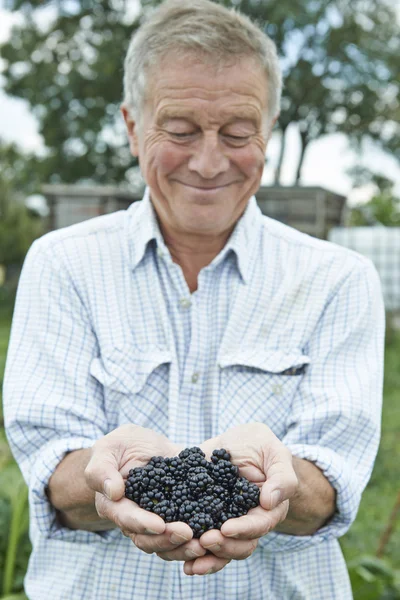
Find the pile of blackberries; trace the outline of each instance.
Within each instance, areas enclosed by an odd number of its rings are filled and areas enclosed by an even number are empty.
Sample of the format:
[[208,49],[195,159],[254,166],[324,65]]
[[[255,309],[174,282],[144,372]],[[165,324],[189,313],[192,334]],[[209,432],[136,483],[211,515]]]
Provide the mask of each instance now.
[[238,475],[238,467],[230,462],[230,454],[224,449],[213,450],[210,463],[206,460],[204,452],[198,447],[184,449],[177,457],[167,458],[159,456],[152,457],[147,466],[130,469],[126,484],[125,496],[135,502],[142,508],[158,515],[166,522],[183,521],[191,527],[194,537],[198,538],[206,531],[212,529],[220,529],[223,523],[229,519],[242,516],[259,504],[259,489],[257,485]]

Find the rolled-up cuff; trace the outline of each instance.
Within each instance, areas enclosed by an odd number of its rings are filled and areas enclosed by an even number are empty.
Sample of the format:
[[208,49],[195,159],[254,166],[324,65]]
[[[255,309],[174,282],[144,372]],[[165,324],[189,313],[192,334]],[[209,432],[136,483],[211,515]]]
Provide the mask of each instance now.
[[260,539],[259,544],[264,550],[274,552],[283,551],[287,552],[301,550],[333,538],[338,538],[345,534],[356,517],[361,497],[360,487],[357,483],[357,476],[351,472],[344,459],[333,450],[319,446],[302,444],[286,444],[293,456],[307,460],[315,464],[322,472],[337,492],[336,505],[336,511],[328,523],[311,536],[298,536],[272,532]]
[[58,465],[68,452],[89,448],[94,444],[96,440],[80,437],[71,437],[47,443],[41,450],[30,475],[29,480],[30,510],[30,520],[31,534],[33,538],[38,534],[42,537],[79,543],[109,542],[122,535],[120,529],[115,529],[107,531],[93,532],[81,530],[73,530],[61,525],[57,516],[57,510],[50,504],[46,491],[50,478]]

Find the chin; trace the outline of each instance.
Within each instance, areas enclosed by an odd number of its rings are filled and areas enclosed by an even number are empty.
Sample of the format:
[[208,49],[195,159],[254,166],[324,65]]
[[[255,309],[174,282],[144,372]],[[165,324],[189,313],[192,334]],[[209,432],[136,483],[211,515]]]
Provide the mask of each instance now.
[[220,234],[232,227],[232,223],[226,218],[220,218],[216,215],[209,215],[205,216],[195,215],[180,221],[182,229],[195,234],[205,234],[209,233]]

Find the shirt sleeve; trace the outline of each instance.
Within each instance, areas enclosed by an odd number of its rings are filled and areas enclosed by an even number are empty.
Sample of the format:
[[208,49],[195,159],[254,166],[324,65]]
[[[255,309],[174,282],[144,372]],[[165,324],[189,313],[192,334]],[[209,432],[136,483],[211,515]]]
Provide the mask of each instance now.
[[262,545],[269,551],[284,551],[299,550],[329,539],[341,537],[347,531],[355,519],[363,491],[370,477],[379,445],[382,402],[384,349],[385,313],[379,277],[372,263],[366,259],[362,266],[355,267],[331,297],[323,312],[305,351],[310,358],[310,364],[293,403],[291,418],[282,442],[289,448],[294,456],[308,460],[320,468],[337,493],[336,511],[332,519],[312,536],[295,536],[273,532],[262,539]]
[[89,374],[90,363],[98,354],[98,344],[86,309],[67,268],[57,256],[53,244],[48,243],[48,235],[32,244],[25,260],[19,283],[7,357],[4,382],[4,414],[7,437],[14,456],[29,487],[31,533],[35,535],[80,542],[105,541],[115,536],[115,531],[96,533],[70,529],[59,526],[55,510],[49,502],[46,493],[48,482],[57,465],[68,452],[89,447],[99,438],[108,433],[103,404],[102,386]]

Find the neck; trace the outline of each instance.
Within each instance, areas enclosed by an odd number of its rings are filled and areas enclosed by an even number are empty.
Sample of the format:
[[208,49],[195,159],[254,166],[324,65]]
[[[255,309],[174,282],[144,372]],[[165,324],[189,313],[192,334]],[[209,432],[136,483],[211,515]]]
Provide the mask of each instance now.
[[210,263],[218,255],[225,245],[232,232],[232,229],[222,234],[213,236],[185,234],[180,234],[177,232],[170,231],[161,224],[159,225],[166,245],[170,251],[173,261],[181,267],[186,281],[191,292],[197,290],[197,283],[199,272]]

